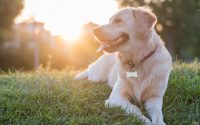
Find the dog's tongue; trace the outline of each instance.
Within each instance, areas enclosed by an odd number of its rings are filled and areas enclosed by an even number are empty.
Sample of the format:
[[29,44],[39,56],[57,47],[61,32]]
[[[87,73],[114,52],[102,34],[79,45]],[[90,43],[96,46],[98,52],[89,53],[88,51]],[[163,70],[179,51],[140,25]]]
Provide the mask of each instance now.
[[108,44],[104,43],[101,43],[99,47],[96,52],[100,52],[104,50],[104,49],[108,47]]
[[107,42],[103,43],[101,43],[99,48],[98,48],[96,52],[100,52],[104,50],[104,49],[109,47],[109,44],[108,46]]

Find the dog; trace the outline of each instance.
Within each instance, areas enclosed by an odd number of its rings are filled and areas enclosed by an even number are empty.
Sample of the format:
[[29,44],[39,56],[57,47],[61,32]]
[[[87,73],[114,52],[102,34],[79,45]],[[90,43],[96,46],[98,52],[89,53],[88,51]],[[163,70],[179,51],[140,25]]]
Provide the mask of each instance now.
[[[163,101],[163,97],[167,88],[168,80],[170,73],[172,65],[172,59],[170,54],[166,48],[162,40],[156,32],[155,29],[155,25],[157,22],[157,18],[154,13],[150,10],[143,7],[132,8],[131,7],[127,8],[124,8],[120,10],[111,17],[108,24],[103,25],[99,26],[93,30],[93,34],[100,43],[99,51],[103,51],[105,52],[97,61],[93,63],[84,71],[76,75],[75,79],[77,80],[85,78],[92,81],[97,82],[102,81],[106,81],[112,89],[112,91],[109,97],[105,102],[106,105],[111,107],[115,106],[119,106],[124,109],[127,114],[133,114],[144,122],[144,124],[165,125],[162,110]],[[151,119],[149,119],[142,114],[140,110],[136,104],[143,104]]]

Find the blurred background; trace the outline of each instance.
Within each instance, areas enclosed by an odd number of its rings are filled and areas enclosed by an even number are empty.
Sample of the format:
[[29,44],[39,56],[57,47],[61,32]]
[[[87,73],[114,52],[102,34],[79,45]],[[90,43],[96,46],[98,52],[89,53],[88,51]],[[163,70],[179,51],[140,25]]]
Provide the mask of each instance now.
[[97,59],[102,53],[96,53],[96,51],[98,44],[92,35],[92,29],[97,26],[108,22],[110,16],[120,8],[130,6],[136,7],[141,6],[150,6],[158,18],[158,22],[155,28],[164,41],[174,60],[181,60],[189,62],[200,58],[200,0],[83,0],[8,0],[0,0],[0,70],[18,69],[23,70],[31,70],[36,69],[39,67],[46,67],[56,69],[62,69],[68,66],[85,67],[89,64]]

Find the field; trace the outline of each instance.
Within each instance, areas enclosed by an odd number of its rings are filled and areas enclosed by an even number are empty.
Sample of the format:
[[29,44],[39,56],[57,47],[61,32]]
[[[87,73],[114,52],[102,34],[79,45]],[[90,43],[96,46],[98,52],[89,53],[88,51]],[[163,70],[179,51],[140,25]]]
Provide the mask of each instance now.
[[[137,125],[141,123],[133,116],[128,116],[119,108],[109,108],[104,107],[104,103],[110,94],[111,90],[105,83],[93,83],[86,80],[78,81],[74,81],[73,78],[77,71],[68,68],[61,71],[42,69],[34,72],[12,71],[0,73],[0,124],[5,125],[10,124],[17,125],[60,125],[64,124],[69,125],[131,125]],[[174,64],[172,72],[170,76],[169,85],[164,100],[164,109],[163,107],[165,121],[169,125],[200,125],[200,64],[196,62],[190,63],[192,64],[178,63]],[[145,111],[143,110],[145,115]]]

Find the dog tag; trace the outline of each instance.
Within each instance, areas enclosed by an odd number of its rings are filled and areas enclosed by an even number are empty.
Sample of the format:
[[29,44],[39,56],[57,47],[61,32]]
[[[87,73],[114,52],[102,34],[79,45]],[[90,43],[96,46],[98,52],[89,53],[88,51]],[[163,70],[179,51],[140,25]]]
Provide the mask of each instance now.
[[133,77],[137,78],[138,76],[137,72],[136,71],[134,72],[126,72],[127,79],[128,78]]

